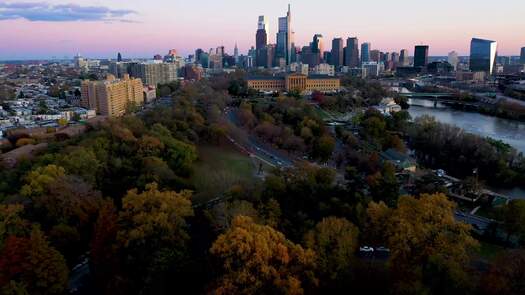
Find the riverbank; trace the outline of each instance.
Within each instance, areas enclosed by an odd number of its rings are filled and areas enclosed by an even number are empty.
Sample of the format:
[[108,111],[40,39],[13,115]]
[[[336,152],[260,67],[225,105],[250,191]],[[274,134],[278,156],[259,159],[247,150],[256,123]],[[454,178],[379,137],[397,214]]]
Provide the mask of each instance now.
[[501,141],[510,145],[520,152],[525,153],[525,122],[523,122],[491,116],[475,112],[471,112],[455,109],[441,103],[434,105],[433,101],[421,99],[409,99],[410,108],[408,110],[413,119],[425,115],[434,116],[437,121],[457,126],[470,133],[485,137],[489,137]]

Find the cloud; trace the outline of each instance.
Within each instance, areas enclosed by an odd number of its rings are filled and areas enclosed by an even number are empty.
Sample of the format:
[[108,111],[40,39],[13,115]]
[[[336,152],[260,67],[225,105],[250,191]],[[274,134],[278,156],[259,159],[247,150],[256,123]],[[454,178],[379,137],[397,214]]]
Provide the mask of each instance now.
[[0,3],[0,20],[23,19],[30,21],[63,22],[76,21],[128,21],[120,18],[137,13],[133,10],[121,9],[113,9],[102,6],[82,6],[74,4],[68,4],[54,5],[44,2],[22,2],[18,3]]

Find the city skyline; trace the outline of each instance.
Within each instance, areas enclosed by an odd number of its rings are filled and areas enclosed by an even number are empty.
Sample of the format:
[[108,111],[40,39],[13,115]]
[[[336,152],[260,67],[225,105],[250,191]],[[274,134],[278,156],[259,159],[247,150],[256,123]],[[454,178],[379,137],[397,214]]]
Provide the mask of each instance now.
[[[511,3],[515,9],[506,13],[505,18],[494,15],[489,4],[476,2],[476,11],[469,10],[468,0],[458,3],[449,0],[441,1],[441,5],[449,9],[443,10],[410,0],[402,6],[388,7],[386,1],[377,1],[373,4],[361,3],[340,3],[336,1],[322,2],[326,9],[318,9],[319,4],[313,1],[288,1],[270,0],[263,3],[246,3],[242,1],[231,0],[218,3],[208,0],[202,1],[197,10],[189,3],[179,1],[171,2],[156,0],[145,3],[127,3],[123,5],[117,1],[104,1],[104,5],[92,0],[80,0],[73,4],[57,0],[42,2],[10,1],[0,4],[0,60],[19,59],[70,58],[78,52],[88,57],[99,58],[114,58],[117,52],[122,52],[124,58],[150,57],[158,53],[163,54],[170,48],[175,48],[184,55],[192,54],[196,48],[209,49],[224,44],[228,53],[233,54],[234,43],[238,44],[241,53],[245,54],[251,46],[255,46],[255,36],[258,16],[265,15],[269,23],[268,43],[276,43],[275,34],[278,30],[277,21],[287,9],[288,2],[292,5],[293,17],[292,27],[296,46],[300,47],[309,43],[314,34],[323,34],[326,45],[330,46],[333,38],[339,37],[345,40],[349,37],[356,37],[362,42],[372,42],[372,48],[390,52],[408,48],[412,57],[414,45],[425,44],[430,46],[429,56],[445,56],[453,50],[464,56],[469,54],[470,41],[472,37],[495,40],[499,43],[498,55],[519,55],[525,41],[516,27],[525,27],[525,20],[519,16],[517,5],[525,7],[525,3]],[[347,18],[343,11],[360,11]],[[435,8],[436,18],[427,16]],[[509,0],[501,0],[500,5],[513,2]],[[342,9],[333,9],[337,4]],[[443,19],[452,20],[444,24]]]

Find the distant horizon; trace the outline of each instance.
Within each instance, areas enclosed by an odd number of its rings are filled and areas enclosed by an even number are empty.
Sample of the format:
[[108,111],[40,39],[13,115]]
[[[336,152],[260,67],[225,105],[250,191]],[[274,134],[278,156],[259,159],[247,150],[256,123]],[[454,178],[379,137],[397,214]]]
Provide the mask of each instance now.
[[430,56],[445,56],[451,51],[456,51],[462,56],[468,56],[471,38],[480,38],[498,41],[499,56],[517,56],[525,45],[525,36],[517,28],[525,28],[525,20],[520,13],[525,10],[525,2],[518,3],[514,0],[499,0],[498,5],[509,8],[504,15],[494,15],[492,3],[482,3],[472,0],[461,1],[441,0],[439,8],[416,0],[407,0],[401,5],[392,5],[386,0],[379,0],[372,2],[345,3],[335,0],[327,0],[321,3],[311,0],[268,0],[263,2],[249,2],[238,0],[227,0],[219,2],[211,0],[201,0],[198,10],[190,1],[175,1],[167,3],[161,0],[151,0],[146,3],[125,3],[115,0],[76,0],[74,5],[70,0],[44,0],[40,3],[33,0],[8,0],[0,4],[0,60],[26,60],[58,58],[73,56],[78,52],[87,57],[99,58],[113,56],[120,51],[134,58],[164,54],[171,48],[177,49],[185,57],[199,47],[205,50],[222,45],[231,53],[236,42],[242,54],[246,54],[249,48],[254,46],[258,15],[265,15],[269,21],[269,41],[274,44],[278,17],[285,15],[289,2],[292,10],[292,28],[295,33],[296,46],[307,46],[313,35],[319,33],[324,36],[325,49],[330,50],[333,37],[345,38],[356,36],[360,43],[371,42],[372,48],[387,52],[397,52],[407,48],[412,56],[415,44],[430,45]]

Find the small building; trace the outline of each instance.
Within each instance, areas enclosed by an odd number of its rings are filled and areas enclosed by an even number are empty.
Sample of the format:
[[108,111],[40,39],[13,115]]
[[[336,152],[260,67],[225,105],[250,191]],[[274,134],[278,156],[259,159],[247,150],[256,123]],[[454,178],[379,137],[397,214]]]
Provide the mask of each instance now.
[[384,115],[389,115],[389,114],[398,112],[402,110],[401,106],[396,103],[393,98],[387,97],[389,98],[383,98],[379,105],[373,107],[376,109]]
[[385,151],[380,154],[381,158],[385,161],[391,162],[397,169],[414,173],[417,169],[417,166],[416,161],[411,158],[407,155],[400,152],[392,148]]

